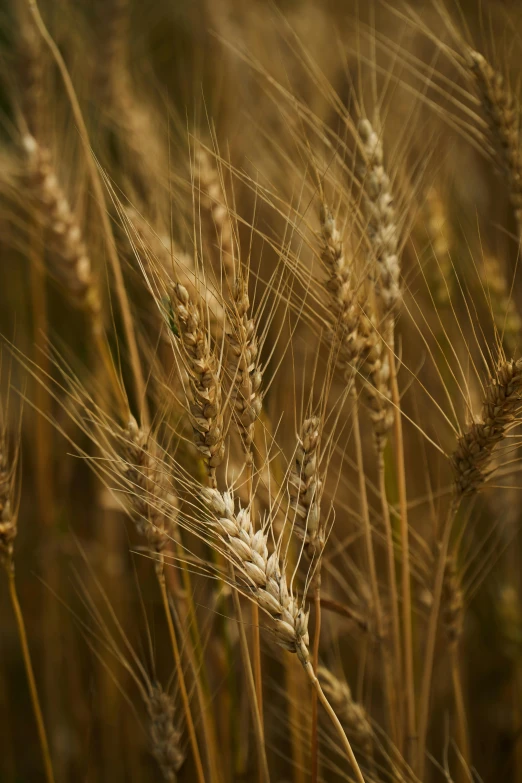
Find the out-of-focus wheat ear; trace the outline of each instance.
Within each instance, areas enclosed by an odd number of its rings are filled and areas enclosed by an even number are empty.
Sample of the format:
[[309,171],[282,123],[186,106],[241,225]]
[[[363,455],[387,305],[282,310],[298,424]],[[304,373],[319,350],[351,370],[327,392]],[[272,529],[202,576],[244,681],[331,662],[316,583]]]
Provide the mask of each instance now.
[[101,102],[107,105],[118,103],[118,94],[129,89],[128,59],[129,49],[129,0],[96,0],[95,5],[97,39],[101,55],[97,63],[96,76],[97,93]]
[[164,780],[168,783],[176,783],[178,773],[185,761],[185,755],[181,743],[181,732],[177,725],[174,699],[157,683],[152,685],[147,704],[149,719],[149,728],[151,744],[151,750],[163,775]]
[[504,270],[495,256],[486,254],[480,269],[485,295],[491,310],[499,341],[504,347],[506,355],[511,358],[520,350],[522,335],[522,319],[517,309],[512,291],[510,291]]
[[325,693],[353,744],[360,749],[364,757],[370,760],[373,756],[373,745],[374,733],[366,711],[363,706],[354,701],[350,688],[346,681],[339,679],[326,667],[320,666],[318,670],[318,677]]
[[234,408],[234,420],[240,435],[248,464],[253,464],[252,444],[253,446],[255,423],[260,413],[262,405],[261,387],[262,375],[258,361],[259,350],[257,336],[256,324],[250,313],[250,304],[246,280],[242,270],[238,270],[234,280],[233,297],[229,312],[230,329],[227,335],[227,362],[232,384],[231,398]]
[[47,249],[47,259],[52,275],[59,281],[73,303],[85,311],[94,340],[123,420],[128,417],[128,404],[114,366],[104,331],[100,292],[79,224],[54,170],[49,151],[40,145],[33,136],[25,135],[22,141],[27,163],[26,174],[26,187],[34,205],[37,219],[42,226]]
[[451,554],[447,557],[442,590],[442,620],[448,644],[457,723],[457,736],[458,746],[462,757],[458,779],[464,783],[471,765],[471,756],[469,734],[462,681],[459,644],[463,633],[464,611],[464,603],[457,562],[455,554]]
[[18,596],[15,577],[14,552],[14,545],[17,534],[17,510],[15,493],[17,476],[19,445],[15,450],[9,441],[2,411],[0,418],[0,562],[8,577],[9,594],[16,621],[33,710],[37,726],[46,779],[47,783],[54,783],[54,777],[52,761],[30,653],[24,619]]
[[498,152],[499,161],[506,175],[510,197],[516,218],[519,240],[522,236],[522,167],[520,145],[520,112],[516,101],[502,75],[491,66],[482,54],[469,48],[466,53],[467,62],[475,80],[476,87],[488,124],[493,143]]
[[451,456],[451,463],[453,470],[457,498],[476,493],[485,484],[492,461],[493,450],[506,436],[509,428],[516,424],[522,409],[522,359],[506,361],[502,363],[486,387],[480,417],[469,425],[467,429],[458,439],[457,447]]
[[14,572],[14,545],[17,534],[17,511],[14,505],[15,499],[14,495],[16,472],[16,462],[9,453],[6,432],[2,429],[0,433],[0,562],[7,572]]
[[[234,280],[235,268],[234,229],[219,170],[210,154],[199,143],[195,150],[195,171],[196,181],[199,187],[199,195],[201,207],[208,216],[210,224],[209,229],[214,231],[217,239],[217,248],[218,252],[216,270],[218,280],[221,280],[221,272],[231,287]],[[210,245],[215,247],[215,242],[210,241]]]
[[430,267],[432,273],[429,278],[430,286],[430,291],[437,307],[446,307],[450,301],[454,284],[453,279],[453,269],[450,255],[452,242],[448,211],[440,190],[436,186],[432,186],[428,191],[426,199],[426,226],[430,247],[430,253],[432,260]]
[[[37,28],[42,40],[47,47],[60,73],[81,142],[98,212],[102,234],[106,242],[107,253],[115,283],[114,287],[119,304],[126,338],[136,397],[142,410],[142,416],[146,422],[149,416],[146,395],[146,389],[135,332],[135,325],[133,321],[121,265],[118,255],[107,208],[107,202],[103,182],[91,149],[89,135],[75,89],[64,58],[45,24],[40,12],[37,0],[32,0],[27,6],[33,21]],[[112,377],[115,393],[121,392],[121,388],[114,372]],[[121,398],[122,411],[128,409],[127,401]],[[107,355],[106,343],[102,341],[101,347]],[[106,361],[107,369],[110,370],[111,361]]]
[[60,185],[52,164],[48,150],[42,147],[33,136],[25,135],[22,142],[27,162],[26,182],[28,191],[38,210],[38,217],[46,231],[49,263],[53,274],[61,283],[73,300],[86,309],[94,334],[102,329],[100,295],[93,276],[91,262],[84,243],[81,230],[70,205]]
[[449,646],[454,646],[459,644],[463,630],[464,605],[463,600],[462,590],[458,573],[455,554],[447,557],[443,583],[442,606],[442,618],[447,639]]
[[45,119],[45,90],[44,86],[45,68],[44,50],[41,39],[25,8],[19,8],[19,30],[17,68],[17,74],[20,91],[22,114],[26,123],[29,133],[37,138],[46,138]]
[[401,299],[400,284],[400,265],[398,251],[399,234],[396,218],[390,180],[383,164],[383,151],[381,139],[368,120],[363,118],[358,125],[363,161],[360,174],[362,181],[367,222],[366,233],[370,247],[371,259],[375,266],[375,289],[381,306],[382,316],[385,321],[392,320]]
[[186,288],[177,282],[172,288],[172,304],[175,319],[179,332],[183,355],[188,376],[188,391],[190,399],[190,414],[195,444],[202,455],[206,466],[210,485],[216,486],[216,468],[221,464],[225,453],[221,379],[218,370],[218,361],[211,347],[205,320],[199,308],[190,297]]

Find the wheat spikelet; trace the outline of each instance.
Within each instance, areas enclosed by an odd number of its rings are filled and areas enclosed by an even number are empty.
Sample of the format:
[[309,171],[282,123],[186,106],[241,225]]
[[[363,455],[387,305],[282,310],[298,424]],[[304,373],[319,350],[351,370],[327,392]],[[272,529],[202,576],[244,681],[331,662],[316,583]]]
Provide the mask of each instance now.
[[360,322],[361,351],[361,373],[367,380],[364,386],[365,400],[369,410],[372,423],[377,452],[382,451],[394,420],[394,413],[390,383],[390,372],[388,352],[376,326],[374,317],[363,313]]
[[215,485],[216,468],[222,463],[224,455],[224,430],[221,383],[218,373],[217,360],[210,346],[207,332],[198,307],[191,299],[186,288],[177,282],[172,289],[174,314],[179,331],[187,371],[189,375],[190,409],[195,444],[205,460],[210,482]]
[[361,309],[357,298],[357,294],[353,279],[353,266],[346,257],[343,240],[337,226],[337,222],[326,204],[321,204],[320,221],[322,245],[321,250],[321,258],[328,272],[328,279],[325,286],[329,296],[332,312],[336,319],[336,325],[340,348],[339,363],[348,381],[357,367],[361,349],[359,329],[361,317]]
[[149,728],[152,752],[160,768],[164,778],[169,783],[175,783],[177,775],[185,760],[185,755],[181,747],[181,733],[176,724],[175,716],[176,711],[173,699],[162,688],[159,684],[155,683],[151,688],[147,704],[149,719]]
[[166,548],[170,539],[169,530],[173,522],[173,517],[176,506],[176,499],[166,485],[165,476],[165,469],[158,456],[154,455],[155,445],[146,431],[139,427],[135,419],[131,418],[125,432],[125,437],[121,449],[125,458],[122,465],[122,473],[129,487],[128,492],[134,522],[138,533],[144,537],[155,552],[160,553]]
[[508,428],[514,424],[522,407],[522,359],[504,362],[486,387],[480,419],[470,425],[466,432],[458,438],[458,445],[450,458],[454,474],[457,498],[477,492],[486,481],[494,447],[506,436]]
[[324,692],[344,727],[348,736],[354,744],[359,747],[367,758],[373,756],[373,731],[365,709],[361,705],[354,701],[350,688],[346,682],[339,679],[326,667],[320,666],[316,672]]
[[475,78],[478,91],[494,142],[499,150],[500,162],[506,173],[510,191],[510,197],[514,210],[520,238],[522,223],[522,168],[520,156],[519,121],[519,111],[514,99],[501,74],[492,68],[483,55],[469,48],[467,52],[470,68]]
[[251,452],[254,434],[255,423],[261,411],[262,399],[260,392],[262,376],[258,363],[258,346],[255,323],[249,312],[250,305],[246,282],[243,275],[240,271],[234,281],[233,301],[230,311],[231,328],[228,334],[228,349],[227,360],[232,381],[232,397],[235,413],[235,419],[249,463],[254,459]]
[[225,275],[231,282],[234,278],[234,237],[231,219],[225,201],[225,197],[218,169],[214,164],[210,154],[199,144],[195,153],[195,160],[200,192],[201,204],[210,217],[218,237],[218,246],[220,254],[220,261]]
[[296,511],[296,533],[305,541],[305,550],[310,558],[321,555],[325,542],[325,530],[321,523],[320,500],[321,482],[318,471],[318,452],[321,436],[321,420],[317,417],[312,417],[303,422],[295,457],[295,463],[289,477],[291,497],[291,502]]
[[66,289],[72,298],[88,311],[94,329],[101,328],[100,317],[100,299],[98,290],[93,279],[90,259],[83,241],[80,228],[74,216],[69,203],[60,186],[50,160],[49,152],[38,144],[34,137],[28,135],[23,138],[23,145],[27,160],[27,184],[30,194],[38,208],[38,217],[47,232],[47,242],[49,250],[49,262],[56,277]]
[[250,585],[252,597],[261,609],[269,614],[274,622],[274,634],[277,643],[286,650],[296,653],[300,661],[305,665],[309,663],[308,613],[289,591],[285,573],[281,571],[277,552],[268,555],[268,535],[262,528],[256,532],[248,508],[242,508],[236,513],[233,495],[229,492],[221,493],[215,489],[205,488],[202,493],[203,500],[215,517],[213,525],[217,533],[222,537],[229,555],[237,568]]
[[376,266],[376,292],[382,306],[382,315],[386,319],[392,316],[398,307],[401,297],[399,284],[400,270],[398,251],[398,231],[389,178],[383,166],[383,150],[380,138],[367,119],[362,119],[359,124],[359,132],[364,162],[361,172],[363,184],[367,217],[366,231],[370,245],[372,256]]

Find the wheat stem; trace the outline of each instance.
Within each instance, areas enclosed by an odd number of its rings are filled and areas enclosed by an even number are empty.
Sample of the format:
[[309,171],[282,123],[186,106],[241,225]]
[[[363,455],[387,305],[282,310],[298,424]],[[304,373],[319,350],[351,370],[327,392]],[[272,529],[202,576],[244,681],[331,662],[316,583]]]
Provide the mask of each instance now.
[[461,757],[459,767],[460,773],[457,778],[463,782],[469,780],[467,772],[471,767],[471,755],[468,726],[462,685],[461,670],[459,656],[459,649],[457,643],[450,646],[450,658],[451,674],[453,686],[457,724],[457,741]]
[[417,758],[417,733],[413,649],[411,589],[408,514],[405,463],[400,397],[397,380],[395,356],[391,343],[388,347],[392,398],[395,411],[395,443],[399,500],[401,544],[402,552],[402,613],[403,624],[407,722],[407,743],[408,751],[407,756],[412,768],[416,770]]
[[19,602],[16,587],[14,569],[8,570],[8,581],[10,598],[14,613],[21,645],[25,669],[29,687],[33,710],[37,726],[47,783],[54,783],[54,776],[48,741],[31,659],[23,615]]
[[358,476],[361,511],[363,522],[367,561],[368,565],[373,607],[375,615],[377,633],[381,647],[385,685],[385,697],[391,736],[394,742],[397,736],[396,713],[396,700],[392,674],[390,668],[384,635],[381,600],[379,593],[374,550],[366,487],[366,478],[359,421],[357,393],[355,387],[352,387],[352,415]]
[[[318,699],[317,692],[314,688],[312,692],[312,726],[311,735],[312,739],[311,750],[311,777],[312,783],[317,783],[319,772],[319,754],[318,731]],[[312,663],[314,671],[317,674],[319,666],[319,653],[321,622],[321,601],[320,594],[321,590],[320,585],[315,588],[314,595],[315,621],[314,634],[314,640],[312,654]]]
[[[259,771],[259,776],[264,783],[269,783],[270,779],[265,747],[264,731],[256,686],[251,665],[246,665],[245,670],[246,680],[250,698],[249,701],[251,706],[254,729],[258,751]],[[236,617],[243,660],[249,662],[250,658],[247,639],[242,618],[242,611],[233,567],[231,563],[229,571],[232,582],[232,593],[234,602]]]
[[205,783],[205,779],[194,725],[183,670],[179,648],[170,610],[163,569],[163,563],[161,563],[161,570],[158,570],[157,575],[159,585],[173,653],[183,707],[196,770],[197,778],[200,783]]
[[324,693],[310,661],[306,662],[302,662],[306,673],[312,685],[317,693],[319,700],[323,706],[334,726],[342,743],[343,748],[347,755],[358,783],[366,783],[353,751],[351,745],[337,716]]
[[[378,481],[381,504],[381,510],[386,540],[386,548],[388,564],[388,571],[393,640],[394,656],[396,671],[401,672],[403,667],[401,637],[399,613],[399,598],[395,565],[395,560],[393,532],[386,490],[386,479],[384,453],[382,447],[378,452]],[[397,740],[398,747],[402,748],[403,726],[403,699],[398,699],[396,705],[398,709],[397,724],[398,733]]]
[[424,761],[429,714],[429,707],[436,638],[441,600],[444,576],[452,527],[460,503],[459,499],[453,499],[449,509],[443,530],[436,572],[424,657],[423,677],[421,686],[419,709],[418,760],[418,775],[422,781],[424,773]]

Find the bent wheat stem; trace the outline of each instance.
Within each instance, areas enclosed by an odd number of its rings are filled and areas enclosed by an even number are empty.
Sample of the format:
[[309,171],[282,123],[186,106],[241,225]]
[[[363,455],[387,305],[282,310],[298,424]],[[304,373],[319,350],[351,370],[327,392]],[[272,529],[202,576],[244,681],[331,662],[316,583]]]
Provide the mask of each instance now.
[[307,661],[303,666],[308,677],[317,694],[319,700],[323,706],[334,726],[342,743],[343,748],[347,755],[358,783],[366,783],[353,751],[351,745],[337,716],[324,693],[310,661]]

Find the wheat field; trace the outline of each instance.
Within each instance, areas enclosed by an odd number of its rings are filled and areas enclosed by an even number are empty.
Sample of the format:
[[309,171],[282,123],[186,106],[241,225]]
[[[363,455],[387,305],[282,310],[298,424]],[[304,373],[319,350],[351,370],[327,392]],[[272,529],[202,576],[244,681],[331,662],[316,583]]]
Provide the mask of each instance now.
[[522,8],[507,0],[292,0],[243,3],[238,0],[7,0],[0,15],[0,783],[108,782],[407,783],[522,781],[522,442],[522,284],[519,263],[522,234],[522,165],[519,92],[522,71]]

